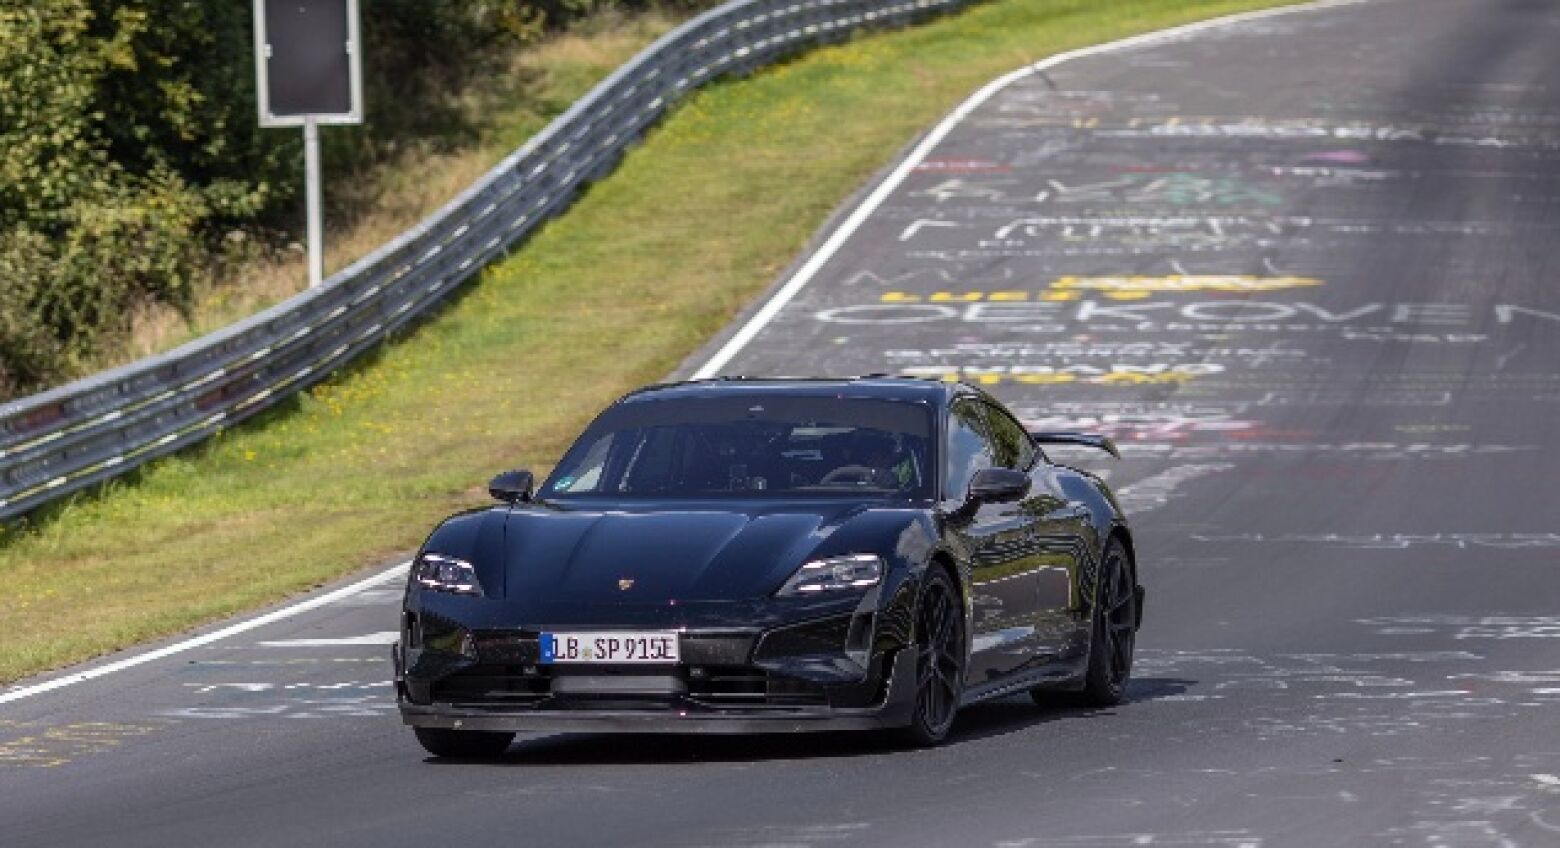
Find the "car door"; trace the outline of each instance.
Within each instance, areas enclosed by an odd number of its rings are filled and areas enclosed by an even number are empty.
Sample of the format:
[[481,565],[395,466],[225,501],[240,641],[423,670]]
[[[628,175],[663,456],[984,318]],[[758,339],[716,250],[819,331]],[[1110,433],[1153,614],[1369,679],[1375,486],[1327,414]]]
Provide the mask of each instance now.
[[1032,573],[1036,607],[1036,661],[1042,661],[1064,653],[1075,632],[1075,611],[1082,608],[1077,583],[1083,547],[1082,528],[1087,526],[1087,512],[1061,492],[1053,468],[1018,421],[999,404],[984,402],[984,406],[992,437],[997,449],[996,463],[1030,473],[1032,485],[1029,495],[1018,505],[1028,519],[1026,530],[1026,571]]
[[971,617],[972,651],[966,680],[973,688],[1018,670],[1033,659],[1039,646],[1039,627],[1035,578],[1033,516],[1023,502],[970,504],[965,503],[971,477],[981,469],[1004,463],[1005,455],[994,439],[984,403],[974,398],[960,398],[951,406],[946,431],[946,467],[944,495],[950,535],[964,549],[971,567]]

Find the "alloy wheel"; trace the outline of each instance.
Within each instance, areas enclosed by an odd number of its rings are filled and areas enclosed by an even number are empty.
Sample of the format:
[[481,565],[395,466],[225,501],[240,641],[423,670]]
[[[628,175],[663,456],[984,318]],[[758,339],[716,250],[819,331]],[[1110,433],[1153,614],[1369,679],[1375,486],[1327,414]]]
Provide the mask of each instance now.
[[1101,587],[1100,609],[1102,618],[1100,634],[1103,638],[1110,682],[1113,687],[1122,686],[1130,673],[1135,642],[1136,620],[1136,596],[1130,571],[1127,566],[1125,554],[1117,547],[1111,547],[1106,564],[1105,578]]
[[963,646],[962,620],[956,597],[944,578],[929,581],[920,611],[919,629],[923,637],[917,660],[917,712],[930,736],[939,737],[944,736],[952,723],[962,694]]

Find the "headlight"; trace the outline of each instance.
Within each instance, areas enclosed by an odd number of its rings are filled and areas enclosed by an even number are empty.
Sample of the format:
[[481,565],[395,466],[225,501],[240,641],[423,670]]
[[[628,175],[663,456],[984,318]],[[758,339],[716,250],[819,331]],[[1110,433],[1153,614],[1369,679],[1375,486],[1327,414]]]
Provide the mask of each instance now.
[[460,594],[480,595],[484,594],[471,563],[459,559],[438,554],[426,553],[419,557],[413,565],[412,574],[414,580],[424,589]]
[[880,582],[886,569],[885,564],[881,557],[871,554],[851,554],[806,562],[776,594],[784,595],[807,594],[848,589],[860,589],[874,586]]

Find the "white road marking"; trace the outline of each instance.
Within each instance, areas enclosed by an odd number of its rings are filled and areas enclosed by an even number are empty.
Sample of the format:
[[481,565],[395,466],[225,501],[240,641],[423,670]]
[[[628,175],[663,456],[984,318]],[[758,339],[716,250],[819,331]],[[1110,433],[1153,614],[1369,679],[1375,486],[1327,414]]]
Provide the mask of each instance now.
[[399,563],[377,574],[327,593],[305,599],[291,605],[196,637],[103,665],[72,673],[36,684],[17,688],[0,693],[0,705],[101,677],[209,644],[314,610],[373,587],[394,577],[402,575],[409,566],[408,561]]
[[261,647],[317,647],[363,645],[392,645],[399,637],[398,631],[383,631],[357,636],[334,638],[305,638],[265,641],[258,642]]
[[[825,242],[822,246],[764,306],[693,375],[694,380],[712,377],[752,340],[804,286],[959,122],[1005,87],[1018,80],[1075,59],[1187,37],[1206,30],[1281,15],[1359,3],[1367,0],[1318,0],[1312,3],[1231,15],[1061,53],[1003,76],[981,88],[940,122]],[[137,655],[31,685],[0,692],[0,704],[12,702],[104,676],[216,642],[318,608],[360,592],[405,571],[410,562],[400,563],[378,574],[336,590],[206,634]]]
[[1230,15],[1060,53],[1002,76],[982,87],[947,115],[846,219],[780,289],[721,347],[692,375],[692,379],[706,379],[716,376],[813,278],[819,271],[961,121],[996,94],[1016,81],[1077,59],[1180,39],[1208,30],[1291,13],[1359,3],[1366,0],[1322,0],[1312,3]]

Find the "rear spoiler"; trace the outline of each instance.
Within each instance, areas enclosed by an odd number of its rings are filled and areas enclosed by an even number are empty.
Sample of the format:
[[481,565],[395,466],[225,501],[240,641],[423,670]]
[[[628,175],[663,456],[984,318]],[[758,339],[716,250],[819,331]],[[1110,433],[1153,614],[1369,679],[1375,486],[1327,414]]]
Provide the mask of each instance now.
[[1076,445],[1090,447],[1105,451],[1119,460],[1121,455],[1116,445],[1112,439],[1104,435],[1075,432],[1031,432],[1030,436],[1038,444],[1059,444]]

